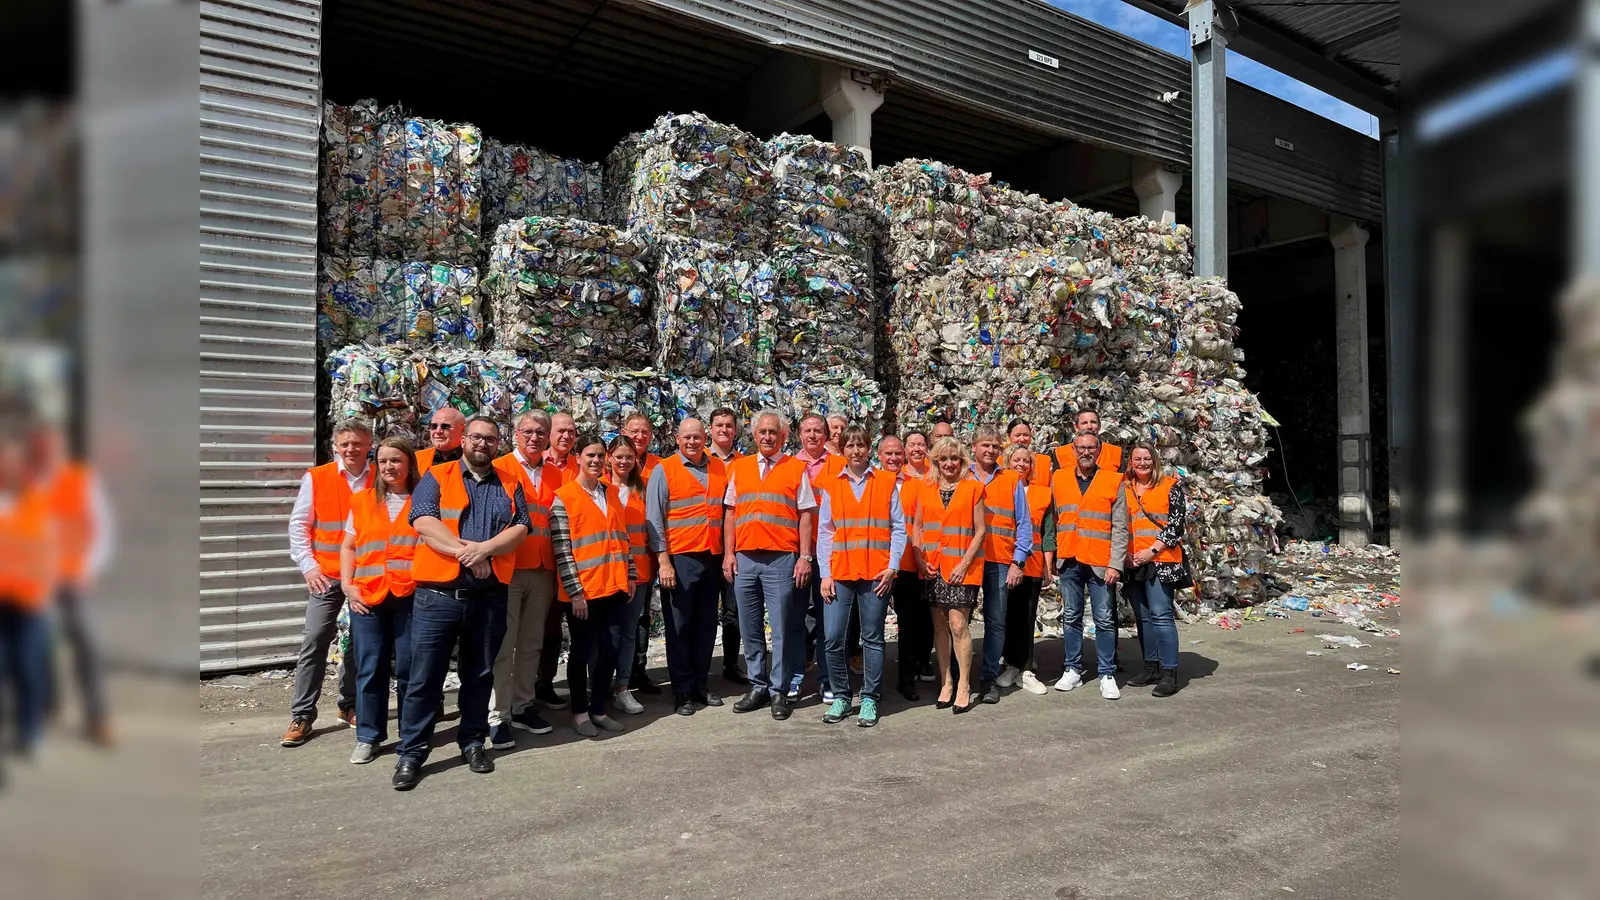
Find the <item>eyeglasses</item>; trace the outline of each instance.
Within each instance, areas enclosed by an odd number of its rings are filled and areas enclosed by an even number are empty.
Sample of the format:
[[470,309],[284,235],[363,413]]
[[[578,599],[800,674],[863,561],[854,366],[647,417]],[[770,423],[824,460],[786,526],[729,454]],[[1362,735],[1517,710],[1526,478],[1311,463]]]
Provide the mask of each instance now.
[[541,434],[541,431],[529,429],[517,429],[516,434],[529,439],[533,438]]
[[429,423],[427,427],[429,431],[438,430],[450,430],[452,426],[448,423]]
[[499,439],[497,435],[467,435],[464,440],[475,445],[492,445],[497,443]]

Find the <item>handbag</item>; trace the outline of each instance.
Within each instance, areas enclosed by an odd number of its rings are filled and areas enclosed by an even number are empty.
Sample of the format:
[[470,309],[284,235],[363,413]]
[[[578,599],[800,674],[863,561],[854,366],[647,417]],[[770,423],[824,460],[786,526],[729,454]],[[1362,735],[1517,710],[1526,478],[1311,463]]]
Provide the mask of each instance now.
[[[1194,582],[1189,569],[1187,553],[1180,543],[1178,548],[1183,557],[1182,562],[1182,575],[1176,580],[1164,583],[1171,589],[1175,591],[1194,587]],[[1156,577],[1154,559],[1135,569],[1129,574],[1129,580],[1150,580]],[[1137,492],[1130,490],[1129,494],[1139,508],[1140,513],[1147,519],[1151,519],[1150,514],[1145,509]]]

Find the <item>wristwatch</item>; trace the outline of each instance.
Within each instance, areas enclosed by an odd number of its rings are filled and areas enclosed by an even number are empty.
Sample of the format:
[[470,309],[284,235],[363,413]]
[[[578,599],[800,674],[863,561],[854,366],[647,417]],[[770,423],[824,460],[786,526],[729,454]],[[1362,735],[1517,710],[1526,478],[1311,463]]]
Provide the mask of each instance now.
[[813,555],[806,555],[801,558],[808,562],[815,563],[817,558]]

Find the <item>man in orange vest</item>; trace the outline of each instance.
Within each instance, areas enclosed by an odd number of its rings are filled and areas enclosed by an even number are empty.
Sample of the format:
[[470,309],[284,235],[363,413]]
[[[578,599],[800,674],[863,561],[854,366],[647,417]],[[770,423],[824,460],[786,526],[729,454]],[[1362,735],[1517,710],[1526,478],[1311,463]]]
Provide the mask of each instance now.
[[[298,747],[311,737],[326,670],[329,648],[337,632],[337,617],[346,600],[340,584],[340,552],[351,495],[371,486],[372,470],[368,462],[373,440],[370,425],[355,419],[345,419],[333,427],[335,461],[312,468],[303,477],[290,515],[288,532],[290,558],[302,574],[309,592],[303,636],[295,671],[291,704],[292,721],[280,743],[286,747]],[[355,668],[341,661],[338,673],[338,719],[347,726],[355,727]]]
[[[630,690],[649,695],[659,695],[663,689],[648,677],[648,639],[653,616],[650,604],[647,600],[641,607],[632,659],[618,661],[617,679],[625,680]],[[661,459],[649,451],[653,440],[653,424],[647,416],[637,412],[629,415],[624,421],[622,431],[633,445],[637,454],[640,478],[648,486],[654,470],[660,466]]]
[[[722,674],[724,679],[740,686],[747,686],[750,682],[740,670],[743,656],[740,634],[738,610],[732,583],[725,579],[721,594],[720,613],[723,657]],[[706,453],[723,463],[724,470],[741,456],[736,447],[738,423],[736,411],[727,407],[717,407],[710,415],[710,441]]]
[[1129,539],[1128,511],[1121,474],[1098,466],[1102,446],[1096,434],[1086,431],[1078,434],[1071,445],[1078,462],[1072,469],[1058,470],[1053,477],[1052,489],[1057,531],[1056,548],[1058,580],[1064,606],[1065,671],[1054,687],[1059,691],[1071,691],[1084,682],[1082,660],[1084,593],[1088,592],[1095,629],[1095,643],[1101,695],[1106,699],[1118,699],[1121,693],[1115,679],[1117,631],[1113,616],[1111,588],[1117,584],[1125,564]]
[[401,706],[398,759],[392,785],[398,790],[411,790],[420,778],[420,768],[428,756],[439,703],[452,652],[459,646],[458,671],[460,680],[457,743],[470,770],[481,775],[495,770],[484,744],[489,735],[488,710],[494,683],[492,667],[505,635],[508,586],[513,579],[518,548],[529,533],[531,523],[520,481],[504,475],[493,463],[499,440],[499,426],[489,417],[475,416],[466,423],[462,460],[435,466],[424,474],[412,494],[411,523],[421,539],[411,569],[416,586],[411,627],[413,688]]
[[[812,545],[816,500],[803,462],[782,452],[789,433],[780,415],[770,410],[759,414],[751,425],[757,454],[741,458],[732,466],[724,502],[723,576],[735,583],[750,690],[733,708],[743,714],[771,704],[773,718],[783,721],[792,715],[786,689],[804,665],[805,609],[799,598],[811,584],[814,558]],[[773,634],[770,668],[764,628],[769,612]]]
[[[799,424],[800,451],[794,456],[805,465],[807,477],[814,489],[826,479],[837,473],[843,466],[843,458],[832,452],[826,447],[829,431],[828,421],[821,415],[813,412],[802,417]],[[822,643],[825,629],[824,614],[824,601],[820,591],[820,579],[814,579],[805,590],[806,622],[805,664],[817,664],[819,688],[824,702],[831,703],[835,698],[826,667],[822,659]],[[787,695],[790,702],[798,698],[803,671],[793,672]],[[817,534],[815,524],[812,531],[812,546],[815,546]]]
[[982,703],[993,704],[1001,700],[1001,690],[996,680],[1000,673],[1005,640],[1008,591],[1022,581],[1024,566],[1033,549],[1034,538],[1026,491],[1027,486],[1014,471],[999,465],[1000,438],[997,428],[983,425],[974,431],[971,472],[984,489],[984,503],[987,519],[982,587],[983,639],[983,659],[977,688]]
[[[1073,417],[1073,434],[1089,433],[1099,437],[1101,424],[1097,411],[1090,407],[1080,407]],[[1102,469],[1118,472],[1123,471],[1124,455],[1120,446],[1102,441],[1097,466]],[[1058,447],[1052,457],[1055,470],[1068,470],[1078,467],[1071,441]]]
[[[545,634],[535,690],[535,699],[540,705],[553,710],[565,709],[569,701],[554,689],[562,645],[562,608],[559,603],[551,603],[547,617]],[[565,411],[551,414],[551,428],[548,446],[543,448],[545,462],[558,470],[563,484],[575,479],[578,473],[578,461],[572,450],[578,435],[575,419]]]
[[646,491],[646,512],[650,549],[657,555],[667,644],[667,655],[676,711],[681,715],[693,715],[697,706],[721,706],[724,702],[707,688],[718,618],[718,605],[724,583],[721,569],[722,545],[722,503],[728,480],[722,463],[705,452],[706,432],[700,420],[691,418],[680,423],[677,434],[678,453],[661,462],[651,474]]
[[545,452],[545,461],[553,465],[562,472],[564,482],[574,479],[578,473],[578,463],[572,452],[578,433],[574,418],[565,411],[551,414],[551,431],[549,447]]
[[416,455],[419,472],[425,472],[436,464],[461,459],[465,422],[465,417],[459,410],[446,406],[432,412],[427,429],[427,435],[431,446],[419,450]]
[[528,512],[530,532],[517,548],[515,569],[507,593],[506,634],[493,664],[495,688],[489,717],[491,749],[513,749],[515,745],[512,727],[537,735],[549,734],[553,727],[533,708],[534,692],[546,635],[546,624],[556,591],[555,565],[549,535],[549,509],[556,489],[563,483],[560,471],[542,459],[552,421],[547,413],[535,410],[523,413],[516,421],[513,432],[513,451],[493,461],[503,478],[519,481]]
[[[932,623],[920,576],[920,539],[911,539],[907,544],[898,564],[899,574],[894,582],[893,603],[899,629],[897,689],[904,698],[914,703],[921,699],[916,684],[932,648],[933,638]],[[924,485],[922,478],[906,469],[905,444],[900,437],[886,435],[879,440],[877,451],[880,469],[896,476],[899,489],[898,500],[902,519],[908,523],[914,522],[919,493]]]
[[[48,607],[59,585],[58,557],[61,540],[49,492],[36,476],[25,439],[26,425],[7,415],[0,423],[0,696],[10,695],[8,713],[14,717],[14,745],[24,755],[30,755],[41,737],[50,695]],[[0,736],[8,730],[0,723]]]

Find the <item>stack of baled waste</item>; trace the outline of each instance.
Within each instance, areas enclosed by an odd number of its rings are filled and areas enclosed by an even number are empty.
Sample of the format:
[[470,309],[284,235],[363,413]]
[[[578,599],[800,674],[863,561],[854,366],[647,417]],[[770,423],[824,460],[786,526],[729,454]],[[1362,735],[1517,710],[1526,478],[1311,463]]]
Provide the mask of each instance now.
[[714,121],[699,113],[661,116],[646,132],[629,136],[609,154],[604,179],[611,184],[613,221],[652,239],[664,234],[701,238],[748,249],[763,250],[768,244],[770,174],[763,142],[747,132]]
[[973,174],[934,160],[909,159],[874,170],[875,195],[886,228],[885,275],[896,282],[918,275],[927,275],[950,263],[958,254],[995,247],[995,219],[986,226],[985,193],[990,176]]
[[319,261],[317,339],[329,348],[358,343],[376,346],[400,346],[415,349],[443,346],[474,347],[482,337],[483,314],[478,292],[478,269],[471,266],[365,257],[324,256]]
[[741,447],[749,442],[748,428],[755,415],[763,410],[772,409],[785,416],[791,425],[810,411],[826,415],[840,412],[877,434],[884,421],[885,397],[874,380],[864,377],[857,381],[845,383],[815,383],[795,380],[757,382],[667,376],[674,423],[693,417],[708,423],[711,412],[720,406],[736,410],[741,427]]
[[771,242],[774,249],[796,246],[809,247],[824,253],[849,257],[866,273],[872,270],[877,211],[874,196],[872,171],[862,150],[816,139],[810,136],[784,133],[768,140],[765,145],[770,170]]
[[558,157],[531,146],[504,143],[491,137],[485,140],[483,156],[483,217],[486,236],[492,238],[495,230],[507,220],[537,216],[562,216],[593,220],[603,220],[602,172],[599,164]]
[[772,377],[773,349],[777,341],[779,308],[773,301],[773,268],[764,255],[717,242],[667,234],[656,239],[654,281],[655,318],[659,342],[658,367],[665,372],[694,377],[739,378],[750,382]]
[[853,382],[874,374],[875,306],[868,272],[848,256],[834,255],[809,246],[791,246],[776,250],[771,256],[772,294],[777,310],[772,355],[773,372],[778,378],[830,383]]
[[591,221],[562,217],[530,217],[505,223],[496,232],[483,287],[490,302],[494,349],[526,354],[531,362],[551,362],[573,367],[648,366],[655,356],[647,299],[649,272],[644,260],[645,243],[634,233]]
[[369,100],[350,106],[326,103],[323,116],[319,232],[322,251],[340,257],[372,256],[478,266],[482,250],[481,231],[482,136],[477,128],[408,116],[397,107],[382,107]]

